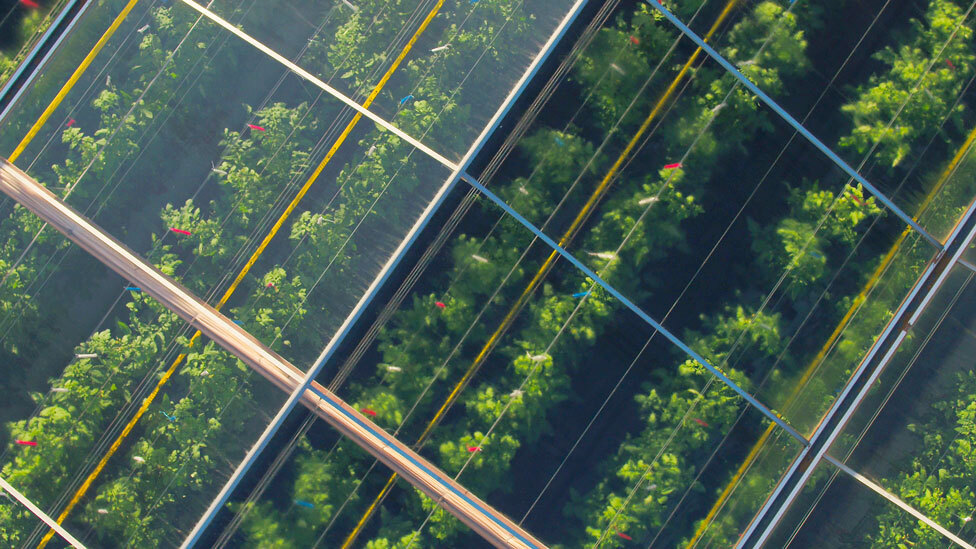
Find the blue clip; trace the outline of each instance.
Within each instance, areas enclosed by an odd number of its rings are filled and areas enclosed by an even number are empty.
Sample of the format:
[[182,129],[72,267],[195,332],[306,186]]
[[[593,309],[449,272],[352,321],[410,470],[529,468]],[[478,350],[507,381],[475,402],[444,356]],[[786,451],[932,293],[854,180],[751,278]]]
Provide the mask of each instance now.
[[243,322],[239,320],[233,320],[234,323],[238,325],[243,325]]
[[583,291],[585,292],[580,292],[572,294],[573,299],[574,298],[581,298],[587,296],[589,293],[589,291]]
[[402,106],[408,101],[415,98],[412,94],[410,94],[406,95],[408,96],[403,97],[400,101],[400,106]]
[[141,288],[133,286],[127,286],[123,289],[125,290],[139,292],[141,292]]
[[313,509],[314,509],[315,505],[311,503],[303,500],[295,499],[294,502],[298,505],[306,508]]
[[176,417],[168,414],[164,411],[161,411],[161,412],[170,422],[174,422],[176,419]]
[[554,139],[556,144],[561,147],[565,146],[565,142],[561,139],[559,137],[555,137]]

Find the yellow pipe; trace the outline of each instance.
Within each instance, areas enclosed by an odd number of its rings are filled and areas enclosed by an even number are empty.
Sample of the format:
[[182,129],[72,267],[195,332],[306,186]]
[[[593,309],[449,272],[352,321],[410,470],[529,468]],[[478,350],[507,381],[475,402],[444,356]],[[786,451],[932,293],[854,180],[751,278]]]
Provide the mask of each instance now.
[[[842,319],[806,369],[784,405],[784,409],[792,404],[805,384],[811,377],[848,324],[850,320],[872,290],[891,263],[905,240],[912,231],[911,227],[906,227],[867,281]],[[753,463],[761,446],[766,442],[776,426],[771,423],[767,427],[760,439],[756,442],[744,461],[733,476],[688,543],[685,549],[690,549],[696,544],[745,472]],[[919,217],[931,203],[934,198],[944,187],[948,179],[976,140],[976,128],[974,128],[941,175],[935,187],[926,195],[913,219],[917,222]]]
[[[559,241],[560,247],[565,247],[573,237],[599,201],[603,197],[625,161],[649,128],[651,124],[671,98],[685,76],[702,52],[702,48],[697,48],[678,73],[594,191]],[[430,421],[414,446],[421,446],[429,435],[456,400],[464,388],[483,363],[491,351],[510,326],[527,300],[551,269],[559,252],[553,251],[538,270],[461,378]],[[389,492],[398,474],[393,473],[380,493],[374,499],[343,543],[342,549],[348,549]],[[706,41],[713,35],[731,12],[738,0],[730,0],[705,36]]]
[[[218,310],[228,301],[255,263],[330,161],[336,152],[363,116],[357,112],[312,174],[286,208],[218,302],[214,308]],[[56,522],[61,525],[73,509],[82,498],[136,424],[185,358],[185,353],[179,355],[162,377],[106,453],[76,492]],[[415,44],[420,34],[425,31],[431,20],[443,4],[444,0],[440,0],[420,26],[363,103],[363,107],[369,107],[378,95]],[[54,530],[50,530],[38,546],[38,549],[45,547],[54,534]],[[201,335],[201,331],[196,331],[189,341],[190,348]]]
[[7,159],[12,163],[19,157],[80,78],[88,68],[94,59],[131,11],[139,0],[130,0],[82,61],[32,127]]

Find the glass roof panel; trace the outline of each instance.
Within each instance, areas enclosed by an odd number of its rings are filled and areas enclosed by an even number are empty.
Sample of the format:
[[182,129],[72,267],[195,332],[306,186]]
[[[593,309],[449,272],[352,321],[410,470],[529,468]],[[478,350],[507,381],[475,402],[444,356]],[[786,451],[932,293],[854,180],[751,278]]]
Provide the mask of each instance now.
[[976,535],[969,522],[975,503],[971,489],[970,445],[974,384],[971,371],[971,350],[976,343],[973,329],[972,302],[976,297],[972,270],[956,265],[913,325],[907,335],[830,450],[833,456],[877,482],[943,526],[953,531],[961,530],[964,538]]
[[[808,3],[762,1],[737,3],[715,0],[696,6],[694,15],[676,6],[679,14],[700,37],[715,31],[709,43],[785,110],[912,217],[931,206],[956,212],[950,220],[931,220],[931,230],[938,239],[948,235],[944,223],[951,224],[970,200],[971,194],[963,181],[945,185],[953,158],[971,147],[976,116],[967,102],[976,65],[970,44],[976,19],[964,7],[948,2],[934,2],[920,6],[875,0],[826,8]],[[762,53],[755,57],[755,49],[761,46]]]
[[[698,56],[640,9],[636,15],[600,32],[572,69],[589,88],[562,87],[555,92],[553,104],[580,104],[570,119],[550,119],[543,110],[505,166],[481,176],[503,199],[669,329],[722,368],[745,372],[749,379],[747,390],[781,413],[802,432],[810,432],[888,318],[887,308],[896,307],[936,250],[855,185],[832,163],[774,113],[761,107],[711,60]],[[628,38],[654,28],[659,40],[670,38],[676,49],[649,53]],[[730,37],[764,20],[766,3],[747,7],[727,32]],[[754,56],[758,64],[769,64],[767,76],[798,77],[788,58]],[[880,302],[870,311],[862,311],[865,297],[874,295]],[[844,357],[832,356],[838,337],[844,337]],[[682,72],[679,63],[687,59],[694,71]],[[875,290],[884,281],[890,295]],[[614,88],[611,96],[607,82],[620,80]],[[824,356],[830,356],[830,367],[823,367]]]
[[[531,233],[484,199],[474,202],[457,229],[412,288],[377,328],[376,340],[362,349],[345,349],[319,379],[404,442],[411,443],[470,490],[547,542],[579,545],[605,538],[607,544],[659,536],[676,539],[693,534],[696,520],[706,517],[729,474],[728,466],[745,456],[758,440],[760,458],[725,503],[718,520],[737,525],[749,520],[799,449],[719,381],[691,361],[633,313],[587,281],[576,268],[559,258],[549,260],[550,248],[532,244]],[[319,537],[326,546],[343,543],[390,478],[389,470],[368,460],[330,458],[347,445],[328,437],[315,441],[309,433],[294,458],[283,434],[278,458],[265,457],[269,472],[246,483],[260,487],[295,479],[291,494],[261,490],[259,504],[276,510],[274,522],[262,519],[267,513],[251,514],[251,526],[237,526],[229,516],[222,521],[245,545],[273,532],[299,544]],[[478,539],[436,513],[425,523],[432,509],[410,486],[390,493],[361,534],[360,541],[399,540],[421,526],[422,543],[475,544]],[[354,480],[355,492],[350,484],[324,486],[319,493],[302,480],[311,475]],[[617,518],[607,518],[604,507],[629,498],[634,502]],[[314,503],[316,511],[292,508],[297,500]],[[239,503],[254,496],[254,491],[234,496]],[[570,515],[571,528],[556,518]],[[316,517],[313,525],[301,517],[309,513]]]
[[767,541],[766,546],[774,547],[795,548],[814,546],[848,548],[871,546],[886,547],[906,546],[951,547],[956,546],[938,532],[828,462],[822,461],[811,476],[797,500],[787,511]]
[[343,93],[409,133],[454,162],[460,160],[572,5],[572,0],[541,2],[443,2],[404,0],[394,2],[363,0],[330,3],[326,6],[287,4],[278,10],[271,4],[243,6],[229,0],[215,0],[210,9],[230,21],[237,19],[243,31]]
[[[360,117],[262,53],[179,3],[146,3],[130,12],[15,162],[123,242],[158,265],[225,314],[301,368],[309,368],[448,182],[450,170],[371,122],[355,123]],[[12,399],[4,418],[13,436],[42,441],[41,464],[25,458],[25,445],[7,440],[2,473],[19,481],[50,513],[59,514],[129,421],[140,417],[65,522],[88,532],[92,543],[180,544],[288,396],[203,338],[176,364],[193,331],[125,280],[113,274],[49,229],[39,234],[35,217],[7,201],[0,207],[10,233],[3,257],[18,268],[6,277],[5,354],[23,361],[28,349],[44,349],[45,368],[26,368],[32,375],[9,379],[11,390],[34,399]],[[460,160],[571,5],[565,1],[515,9],[463,5],[444,12],[438,33],[455,41],[450,48],[409,58],[388,83],[442,92],[437,110],[428,99],[405,103],[395,123]],[[125,4],[111,1],[92,7],[2,124],[2,151],[11,153],[54,95]],[[239,5],[230,10],[243,26],[256,11],[273,7]],[[137,521],[100,522],[102,508],[144,518]],[[324,28],[331,24],[329,10],[300,14]],[[65,469],[44,483],[45,466]],[[99,400],[100,382],[116,397]],[[94,400],[99,412],[85,415],[86,402]],[[266,40],[295,38],[278,30]],[[41,324],[58,332],[44,340]],[[405,46],[401,35],[387,49]],[[297,58],[309,35],[290,54]],[[59,461],[51,452],[72,456]]]

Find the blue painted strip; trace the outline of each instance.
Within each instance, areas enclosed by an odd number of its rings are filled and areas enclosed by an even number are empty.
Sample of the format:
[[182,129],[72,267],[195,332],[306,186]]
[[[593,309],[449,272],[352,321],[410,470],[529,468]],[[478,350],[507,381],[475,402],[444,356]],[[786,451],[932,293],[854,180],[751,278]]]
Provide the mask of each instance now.
[[[5,119],[22,94],[30,85],[36,76],[40,74],[44,66],[63,40],[71,31],[75,25],[82,17],[89,6],[95,3],[91,1],[81,7],[69,24],[57,38],[40,62],[35,66],[31,75],[20,87],[17,92],[0,115],[0,124]],[[76,4],[78,0],[71,0],[64,8],[28,55],[20,64],[18,68],[8,81],[0,93],[0,97],[4,97],[9,93],[12,86],[44,45],[54,31],[58,28],[69,11]]]
[[[215,499],[212,506],[180,547],[193,547],[198,543],[203,533],[223,507],[233,491],[256,460],[257,456],[263,452],[288,415],[298,403],[300,397],[319,373],[354,326],[363,312],[373,300],[389,276],[457,184],[461,174],[452,174],[452,179],[436,202],[428,215],[423,217],[417,230],[410,236],[406,245],[399,255],[394,257],[390,268],[380,276],[379,282],[361,305],[354,311],[346,328],[336,335],[307,373],[305,380],[290,396],[254,447],[256,451],[242,461],[243,468],[235,472],[231,479],[226,483],[225,488]],[[494,132],[545,62],[549,58],[553,48],[559,43],[588,0],[578,0],[578,2],[556,30],[550,47],[540,52],[535,64],[523,78],[517,90],[502,106],[496,114],[490,128],[485,133],[485,139],[480,139],[473,145],[460,169],[466,169],[474,158],[479,155],[487,140]]]
[[538,547],[522,536],[503,521],[445,480],[438,472],[427,467],[398,446],[394,444],[395,439],[391,438],[384,430],[374,428],[374,424],[364,421],[343,407],[335,400],[310,385],[307,389],[321,398],[332,407],[373,435],[380,439],[399,455],[423,471],[470,505],[518,539],[530,547]]
[[742,388],[690,347],[660,324],[571,254],[508,205],[469,174],[465,173],[463,179],[477,189],[490,200],[504,210],[532,232],[540,239],[560,254],[655,329],[692,358],[701,364],[772,421],[784,429],[805,446],[809,444],[807,439]]
[[942,242],[933,237],[913,219],[897,206],[875,186],[869,182],[774,101],[753,83],[679,19],[665,8],[656,0],[644,0],[660,12],[711,57],[714,59],[797,131],[851,177],[867,189],[881,202],[896,215],[933,244],[938,247],[942,248]]

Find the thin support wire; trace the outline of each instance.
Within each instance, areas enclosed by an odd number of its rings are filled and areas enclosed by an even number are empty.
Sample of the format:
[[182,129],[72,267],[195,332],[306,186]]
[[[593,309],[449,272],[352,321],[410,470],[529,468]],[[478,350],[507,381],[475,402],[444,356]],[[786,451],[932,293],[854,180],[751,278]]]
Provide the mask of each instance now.
[[899,218],[939,249],[944,249],[943,243],[928,232],[877,188],[814,135],[770,97],[751,81],[679,19],[665,8],[656,0],[644,0],[660,12],[683,33],[746,87],[841,169],[864,187]]
[[488,199],[504,210],[549,246],[622,303],[684,352],[707,369],[768,418],[785,430],[805,447],[809,444],[808,440],[776,414],[743,389],[730,378],[644,311],[566,250],[545,234],[472,176],[466,172],[461,178],[478,190]]
[[451,170],[458,170],[458,165],[448,159],[398,128],[391,123],[356,102],[269,47],[212,12],[209,8],[200,5],[192,0],[181,0],[184,4],[195,10],[207,18],[289,69],[295,74],[313,84],[355,110],[361,115],[366,117],[428,155],[439,163]]
[[[258,456],[262,452],[306,390],[312,390],[311,383],[325,365],[371,301],[419,234],[461,178],[463,173],[522,93],[586,4],[588,0],[577,0],[545,44],[458,165],[451,164],[455,169],[450,177],[425,210],[351,313],[307,373],[303,381],[292,393],[240,464],[232,476],[184,541],[181,548],[192,547],[199,541],[207,527],[212,521]],[[232,26],[228,30],[281,62],[279,55]],[[181,0],[211,18],[219,18],[190,0]],[[372,119],[379,117],[353,102],[353,108]],[[283,64],[304,77],[307,72],[286,60]],[[435,153],[428,155],[437,160],[442,157]],[[399,135],[401,131],[393,128],[393,132]],[[425,152],[425,147],[417,147]],[[325,92],[331,90],[321,87]]]

